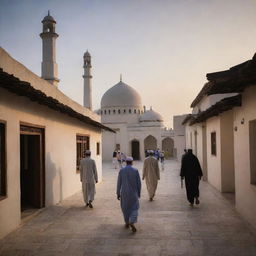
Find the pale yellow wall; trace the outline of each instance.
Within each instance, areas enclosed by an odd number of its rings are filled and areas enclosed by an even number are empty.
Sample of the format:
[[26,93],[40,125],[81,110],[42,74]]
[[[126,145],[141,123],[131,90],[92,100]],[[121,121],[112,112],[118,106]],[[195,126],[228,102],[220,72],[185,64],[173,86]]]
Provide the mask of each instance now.
[[76,170],[76,133],[87,134],[90,136],[90,148],[92,152],[92,158],[95,159],[99,174],[100,181],[102,177],[102,163],[101,154],[96,157],[96,143],[100,141],[101,147],[101,131],[95,128],[68,116],[33,102],[24,97],[18,96],[3,89],[0,89],[0,120],[6,121],[7,139],[7,179],[8,197],[0,202],[0,238],[18,226],[20,222],[20,122],[24,122],[45,127],[45,162],[46,184],[46,206],[57,203],[63,199],[73,194],[81,189],[80,177]]
[[[218,115],[217,117],[213,117],[207,120],[206,122],[206,126],[207,146],[207,170],[208,182],[221,192],[221,142],[220,135],[221,137],[220,128],[220,119]],[[211,132],[216,132],[216,149],[217,153],[216,156],[211,154]]]
[[[242,106],[234,109],[234,127],[237,127],[237,131],[234,132],[235,163],[235,171],[236,199],[236,207],[239,212],[252,224],[256,227],[256,186],[250,184],[250,163],[249,140],[249,120],[256,120],[256,87],[253,86],[246,89],[242,96]],[[241,122],[244,118],[244,124],[241,124]]]

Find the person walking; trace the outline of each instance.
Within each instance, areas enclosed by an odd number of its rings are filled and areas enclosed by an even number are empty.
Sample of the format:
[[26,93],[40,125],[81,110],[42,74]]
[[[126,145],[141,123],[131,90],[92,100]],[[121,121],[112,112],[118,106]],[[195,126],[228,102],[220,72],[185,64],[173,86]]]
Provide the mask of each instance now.
[[95,183],[98,183],[98,177],[97,170],[95,162],[90,156],[91,156],[91,151],[86,149],[85,154],[85,158],[81,159],[80,164],[80,180],[82,183],[82,189],[84,201],[86,205],[86,207],[88,206],[93,209],[92,201],[93,202],[96,192],[95,187]]
[[139,206],[139,200],[141,192],[141,182],[139,173],[137,168],[132,167],[133,159],[132,157],[126,157],[126,166],[121,169],[118,176],[116,193],[117,195],[117,199],[120,200],[120,203],[124,218],[125,223],[125,227],[127,228],[131,227],[133,233],[135,233],[137,230],[134,223],[137,223],[138,214]]
[[150,151],[149,156],[144,161],[143,169],[143,173],[142,180],[144,180],[145,179],[149,197],[150,202],[151,200],[152,202],[157,188],[158,180],[160,180],[160,173],[159,168],[158,161],[154,156],[154,151]]
[[186,188],[187,198],[191,206],[195,204],[199,204],[200,203],[199,198],[199,181],[200,181],[202,176],[203,176],[201,167],[198,158],[192,153],[192,149],[188,149],[186,154],[184,154],[182,158],[181,169],[180,175],[182,180],[185,178],[185,184]]
[[113,153],[113,157],[112,162],[115,170],[116,169],[117,169],[118,162],[117,157],[117,153],[116,149]]

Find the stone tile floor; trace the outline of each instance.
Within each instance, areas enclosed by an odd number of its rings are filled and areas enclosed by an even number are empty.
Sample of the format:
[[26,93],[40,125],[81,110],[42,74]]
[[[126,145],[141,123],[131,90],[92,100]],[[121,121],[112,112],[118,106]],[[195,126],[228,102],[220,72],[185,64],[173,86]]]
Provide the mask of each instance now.
[[[124,256],[135,255],[188,256],[192,255],[199,256],[229,256],[256,256],[256,231],[249,226],[239,215],[235,210],[233,203],[205,182],[200,183],[201,196],[201,204],[197,207],[191,208],[186,201],[185,190],[180,188],[179,170],[180,164],[175,161],[166,161],[165,168],[161,173],[161,177],[156,196],[155,201],[149,203],[147,195],[145,183],[143,182],[141,205],[138,222],[138,232],[134,234],[123,226],[122,214],[115,193],[116,182],[118,171],[112,168],[110,163],[103,164],[104,177],[103,182],[97,185],[97,191],[94,209],[85,208],[82,199],[82,194],[78,193],[59,204],[48,208],[27,222],[21,227],[0,241],[0,256],[28,256],[32,255],[57,256],[94,256],[98,255],[113,256],[119,255]],[[142,167],[142,162],[135,162],[134,166],[141,171]]]

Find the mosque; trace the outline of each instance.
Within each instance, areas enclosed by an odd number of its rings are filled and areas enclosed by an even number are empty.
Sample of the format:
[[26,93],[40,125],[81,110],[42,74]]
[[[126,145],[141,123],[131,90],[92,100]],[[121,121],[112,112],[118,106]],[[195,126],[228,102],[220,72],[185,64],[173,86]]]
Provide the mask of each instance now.
[[[174,127],[179,128],[175,131],[172,129],[167,129],[164,125],[164,120],[162,116],[151,107],[147,109],[143,106],[140,94],[132,87],[122,81],[122,75],[120,81],[105,92],[101,99],[101,107],[95,112],[101,116],[101,123],[115,131],[115,133],[107,131],[103,131],[102,136],[102,161],[111,161],[113,151],[119,150],[126,155],[130,155],[136,160],[143,160],[145,157],[145,151],[159,149],[165,152],[165,157],[168,158],[173,157],[180,159],[182,153],[185,145],[185,131],[181,124],[185,116],[174,116]],[[87,51],[84,55],[84,107],[91,108],[92,102],[91,93],[92,95],[91,54]]]
[[136,160],[144,159],[145,155],[145,151],[150,149],[154,150],[159,149],[165,152],[165,157],[173,157],[176,155],[174,149],[174,133],[172,129],[167,129],[164,125],[162,116],[151,107],[147,110],[145,106],[143,106],[140,94],[133,88],[122,81],[120,77],[120,81],[115,85],[106,91],[102,97],[101,102],[101,108],[97,111],[101,116],[101,120],[102,124],[106,125],[115,131],[117,133],[103,132],[102,139],[102,153],[103,160],[112,160],[112,152],[115,150],[119,150],[126,155],[131,155]]

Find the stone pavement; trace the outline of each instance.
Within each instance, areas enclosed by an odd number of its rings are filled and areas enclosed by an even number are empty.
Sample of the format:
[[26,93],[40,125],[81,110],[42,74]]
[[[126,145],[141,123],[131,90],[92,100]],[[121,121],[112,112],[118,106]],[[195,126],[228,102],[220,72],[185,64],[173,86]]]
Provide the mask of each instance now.
[[[0,241],[0,255],[5,256],[33,255],[40,256],[48,256],[52,255],[61,256],[98,256],[103,255],[107,256],[152,255],[171,256],[178,255],[188,256],[192,255],[199,256],[225,256],[229,255],[236,256],[256,256],[256,232],[238,215],[230,201],[205,182],[201,182],[201,204],[197,207],[191,208],[188,204],[185,197],[185,190],[180,188],[179,169],[179,163],[175,161],[166,161],[165,170],[161,172],[161,177],[156,196],[155,201],[149,203],[144,181],[142,190],[141,207],[138,222],[138,232],[134,234],[123,227],[123,220],[118,201],[116,200],[115,189],[118,171],[112,168],[111,164],[103,164],[104,178],[102,183],[97,185],[97,192],[93,210],[84,207],[81,193],[78,193],[59,204],[46,209],[26,223],[20,228]],[[141,170],[142,162],[135,162],[134,166]]]

